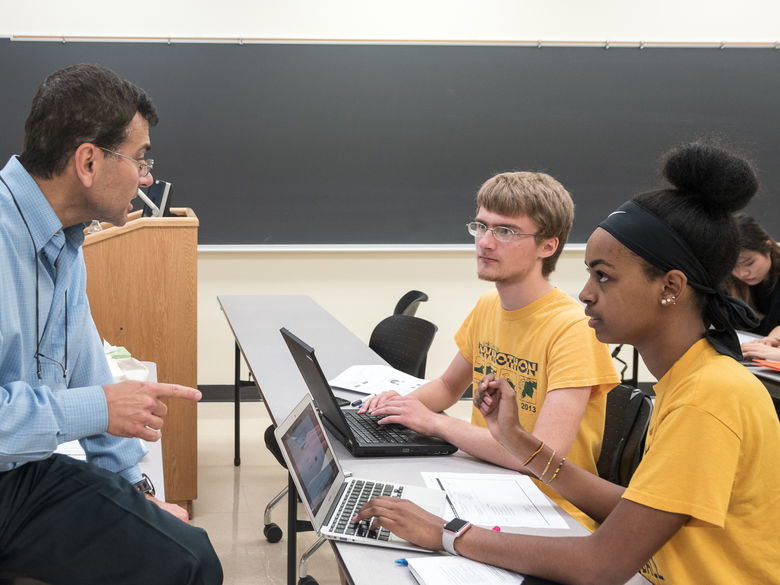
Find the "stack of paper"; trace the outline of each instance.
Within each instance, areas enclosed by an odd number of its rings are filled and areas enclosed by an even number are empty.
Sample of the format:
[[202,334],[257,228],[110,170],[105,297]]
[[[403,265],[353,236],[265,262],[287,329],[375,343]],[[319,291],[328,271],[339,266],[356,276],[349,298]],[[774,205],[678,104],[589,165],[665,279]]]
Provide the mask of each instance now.
[[449,472],[423,472],[422,475],[427,487],[445,490],[450,508],[448,518],[458,517],[467,519],[475,525],[490,528],[497,526],[501,528],[540,528],[569,530],[569,526],[552,501],[533,483],[529,477],[518,473],[504,474],[461,473]]
[[458,556],[427,556],[429,557],[407,558],[408,565],[413,575],[421,585],[517,585],[523,582],[523,576],[512,572]]

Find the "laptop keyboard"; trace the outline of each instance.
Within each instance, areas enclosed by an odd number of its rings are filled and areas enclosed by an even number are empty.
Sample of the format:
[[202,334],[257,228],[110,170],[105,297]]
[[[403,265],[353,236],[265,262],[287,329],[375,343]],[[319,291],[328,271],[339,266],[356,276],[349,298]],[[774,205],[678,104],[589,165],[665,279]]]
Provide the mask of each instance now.
[[348,420],[351,429],[355,435],[365,443],[393,443],[402,444],[410,442],[410,435],[417,435],[413,431],[402,425],[398,424],[378,425],[378,422],[382,417],[365,414],[357,414],[356,410],[342,411]]
[[369,530],[370,519],[355,523],[351,521],[364,504],[373,498],[381,496],[401,497],[403,492],[403,486],[362,480],[354,480],[350,485],[331,524],[333,532],[387,541],[390,536],[390,531],[383,527],[378,530]]

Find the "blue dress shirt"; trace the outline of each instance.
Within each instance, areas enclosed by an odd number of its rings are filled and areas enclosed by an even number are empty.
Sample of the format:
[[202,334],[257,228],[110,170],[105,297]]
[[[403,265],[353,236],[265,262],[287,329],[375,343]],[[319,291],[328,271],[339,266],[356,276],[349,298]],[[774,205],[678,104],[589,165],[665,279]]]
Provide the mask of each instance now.
[[[25,463],[49,457],[60,443],[79,439],[89,462],[118,473],[133,483],[142,479],[137,463],[146,452],[139,440],[120,438],[107,434],[108,410],[102,386],[113,382],[98,333],[91,316],[86,291],[86,271],[81,246],[84,239],[82,224],[64,228],[38,186],[16,157],[12,157],[0,173],[6,184],[0,181],[0,337],[0,472],[7,471]],[[40,341],[41,380],[36,365],[36,328]],[[39,313],[36,326],[36,294]],[[36,288],[36,262],[38,266],[38,283]]]

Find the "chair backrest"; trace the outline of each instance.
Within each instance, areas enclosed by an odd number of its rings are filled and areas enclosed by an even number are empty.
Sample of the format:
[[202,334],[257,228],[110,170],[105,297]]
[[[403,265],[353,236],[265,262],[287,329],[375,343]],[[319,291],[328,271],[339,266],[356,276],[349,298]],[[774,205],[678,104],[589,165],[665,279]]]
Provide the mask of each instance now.
[[612,389],[607,396],[606,417],[601,451],[597,464],[599,476],[619,485],[627,486],[643,455],[645,439],[652,410],[652,398],[641,390],[622,384]]
[[428,351],[431,345],[437,330],[437,326],[426,320],[413,316],[401,314],[396,314],[382,320],[373,330],[368,346],[396,369],[417,377],[424,378]]
[[275,426],[271,423],[264,432],[264,441],[267,449],[271,452],[282,467],[287,468],[287,466],[278,443],[276,440],[274,433]]
[[397,315],[401,314],[405,315],[414,316],[415,315],[420,303],[428,300],[428,296],[423,292],[416,290],[411,290],[403,295],[396,305],[393,314]]

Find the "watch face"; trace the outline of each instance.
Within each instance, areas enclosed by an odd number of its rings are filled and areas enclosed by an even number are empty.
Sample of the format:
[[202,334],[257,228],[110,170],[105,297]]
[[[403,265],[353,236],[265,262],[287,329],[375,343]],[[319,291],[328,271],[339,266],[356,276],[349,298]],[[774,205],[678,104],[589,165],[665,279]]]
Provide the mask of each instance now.
[[459,531],[464,527],[470,523],[465,520],[459,518],[455,518],[450,521],[444,526],[444,530],[455,533]]

